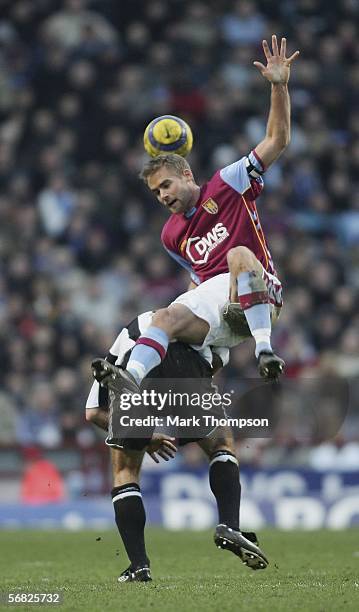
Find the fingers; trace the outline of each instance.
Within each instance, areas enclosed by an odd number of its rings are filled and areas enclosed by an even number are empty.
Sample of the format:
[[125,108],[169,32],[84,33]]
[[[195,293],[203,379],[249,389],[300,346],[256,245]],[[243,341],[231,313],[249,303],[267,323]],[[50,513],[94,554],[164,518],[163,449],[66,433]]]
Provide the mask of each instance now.
[[274,33],[272,36],[272,54],[271,52],[267,41],[265,40],[262,41],[263,51],[268,62],[272,55],[274,56],[278,56],[279,54],[277,39],[276,35]]
[[273,34],[272,37],[272,49],[273,55],[278,56],[279,54],[278,46],[277,42],[277,38],[275,34]]
[[153,450],[157,451],[165,448],[175,453],[177,452],[177,448],[173,442],[176,439],[165,434],[157,433],[153,435],[150,445],[150,449],[152,447]]
[[177,447],[172,443],[168,440],[163,440],[161,444],[161,448],[164,447],[166,447],[166,451],[167,449],[175,453],[177,452]]
[[[255,61],[253,63],[262,73],[265,69],[265,67],[261,62]],[[231,301],[233,301],[232,298]]]
[[151,458],[155,463],[159,463],[161,458],[167,461],[175,457],[177,451],[177,447],[171,442],[176,439],[167,435],[158,433],[159,434],[154,434],[150,444],[147,452]]
[[165,449],[159,449],[157,452],[158,455],[162,458],[167,461],[172,458],[172,459],[175,457],[175,453]]
[[288,65],[298,56],[300,52],[298,50],[291,55],[287,60],[286,57],[286,38],[283,37],[281,40],[280,57],[283,61],[284,59],[287,65]]
[[295,52],[286,60],[287,64],[289,64],[289,66],[292,62],[294,60],[299,56],[300,52],[298,50]]
[[170,461],[169,460],[174,458],[175,456],[175,452],[168,449],[169,450],[161,448],[156,451],[157,452],[153,451],[148,453],[151,458],[154,462],[158,464],[160,462],[160,458],[161,458],[166,461]]
[[267,60],[268,61],[269,61],[271,57],[271,53],[268,44],[266,40],[263,40],[262,43],[263,51],[265,56]]
[[177,447],[171,443],[167,441],[166,445],[164,442],[158,450],[158,452],[164,453],[170,456],[170,457],[174,457],[177,452]]
[[164,457],[167,456],[170,458],[174,458],[175,455],[177,451],[177,448],[172,446],[172,448],[167,448],[162,445],[157,449],[156,450],[157,454],[159,454],[162,458],[166,458]]
[[148,452],[149,455],[154,462],[158,464],[159,463],[159,459],[157,457],[155,452]]
[[[272,54],[267,41],[263,39],[262,43],[264,54],[268,62],[272,57],[277,56],[289,64],[298,57],[299,51],[294,52],[287,60],[286,57],[286,46],[287,42],[285,36],[281,40],[280,52],[278,48],[277,36],[274,33],[272,36]],[[253,62],[256,67],[262,71],[265,67],[259,62]]]

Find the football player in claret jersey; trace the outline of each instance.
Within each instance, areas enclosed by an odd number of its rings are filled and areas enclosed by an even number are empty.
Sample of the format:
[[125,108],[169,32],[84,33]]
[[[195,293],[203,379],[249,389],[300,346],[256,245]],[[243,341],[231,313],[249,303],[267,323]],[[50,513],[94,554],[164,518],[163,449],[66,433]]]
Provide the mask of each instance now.
[[[124,375],[128,386],[132,380],[135,388],[152,368],[156,367],[165,356],[169,342],[175,338],[185,342],[201,344],[210,331],[211,323],[203,311],[217,308],[218,296],[204,290],[209,278],[228,276],[227,294],[231,303],[222,314],[238,334],[238,319],[255,339],[259,371],[266,379],[277,379],[283,370],[284,362],[274,354],[270,342],[272,322],[277,318],[281,305],[281,284],[277,277],[260,222],[255,201],[262,189],[264,171],[279,157],[290,141],[290,104],[288,85],[291,64],[298,55],[298,51],[286,58],[286,39],[282,38],[279,50],[276,36],[272,35],[272,50],[264,40],[263,49],[267,64],[253,63],[271,84],[271,103],[265,138],[247,156],[219,171],[202,187],[196,184],[190,167],[184,159],[175,155],[161,155],[146,163],[141,176],[161,204],[167,208],[171,216],[163,228],[162,241],[170,255],[190,272],[193,285],[199,288],[185,294],[184,298],[155,313],[151,326],[138,340],[133,350]],[[207,321],[210,328],[202,326]],[[203,286],[203,292],[195,293]]]

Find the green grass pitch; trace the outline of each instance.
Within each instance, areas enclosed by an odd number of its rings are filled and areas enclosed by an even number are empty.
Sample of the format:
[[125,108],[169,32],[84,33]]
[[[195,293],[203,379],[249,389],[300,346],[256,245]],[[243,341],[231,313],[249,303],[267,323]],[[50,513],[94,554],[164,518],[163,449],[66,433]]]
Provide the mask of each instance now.
[[268,570],[254,572],[243,565],[238,558],[229,552],[215,549],[212,532],[170,532],[155,528],[147,530],[147,545],[154,581],[146,584],[117,584],[117,576],[128,565],[116,531],[88,531],[72,532],[46,531],[0,531],[0,561],[1,591],[50,593],[62,591],[64,602],[60,605],[8,605],[5,609],[26,610],[32,609],[69,611],[84,610],[91,612],[109,610],[128,612],[155,610],[183,612],[199,610],[205,612],[245,611],[256,612],[298,611],[333,612],[359,610],[359,531],[354,529],[341,532],[286,532],[267,530],[258,534],[262,546],[271,561]]

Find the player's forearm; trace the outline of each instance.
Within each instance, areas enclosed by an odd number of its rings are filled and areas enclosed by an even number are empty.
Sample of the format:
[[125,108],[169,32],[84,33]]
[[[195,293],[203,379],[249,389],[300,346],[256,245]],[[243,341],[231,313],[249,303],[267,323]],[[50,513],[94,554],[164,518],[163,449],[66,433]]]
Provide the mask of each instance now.
[[290,142],[290,101],[287,84],[272,84],[270,113],[267,124],[266,135],[263,141],[258,144],[255,148],[256,152],[267,169],[280,155]]
[[100,409],[88,409],[86,412],[86,419],[92,423],[105,431],[108,431],[109,419],[108,411]]
[[272,139],[277,145],[278,149],[282,150],[289,144],[290,138],[290,99],[287,84],[281,84],[277,83],[271,85],[271,103],[269,116],[267,124],[266,137]]

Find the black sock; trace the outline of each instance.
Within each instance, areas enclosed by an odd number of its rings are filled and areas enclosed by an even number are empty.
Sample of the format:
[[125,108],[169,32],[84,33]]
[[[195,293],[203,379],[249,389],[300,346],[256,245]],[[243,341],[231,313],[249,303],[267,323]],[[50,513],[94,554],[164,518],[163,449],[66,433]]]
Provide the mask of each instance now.
[[132,567],[136,568],[149,565],[149,560],[146,553],[144,534],[144,529],[146,520],[146,516],[139,485],[136,483],[130,483],[113,488],[111,494],[114,507],[116,523]]
[[218,508],[219,522],[224,524],[233,529],[239,530],[239,516],[241,489],[239,477],[239,469],[236,457],[231,453],[227,451],[218,451],[211,456],[209,471],[209,480],[211,489],[216,499]]

